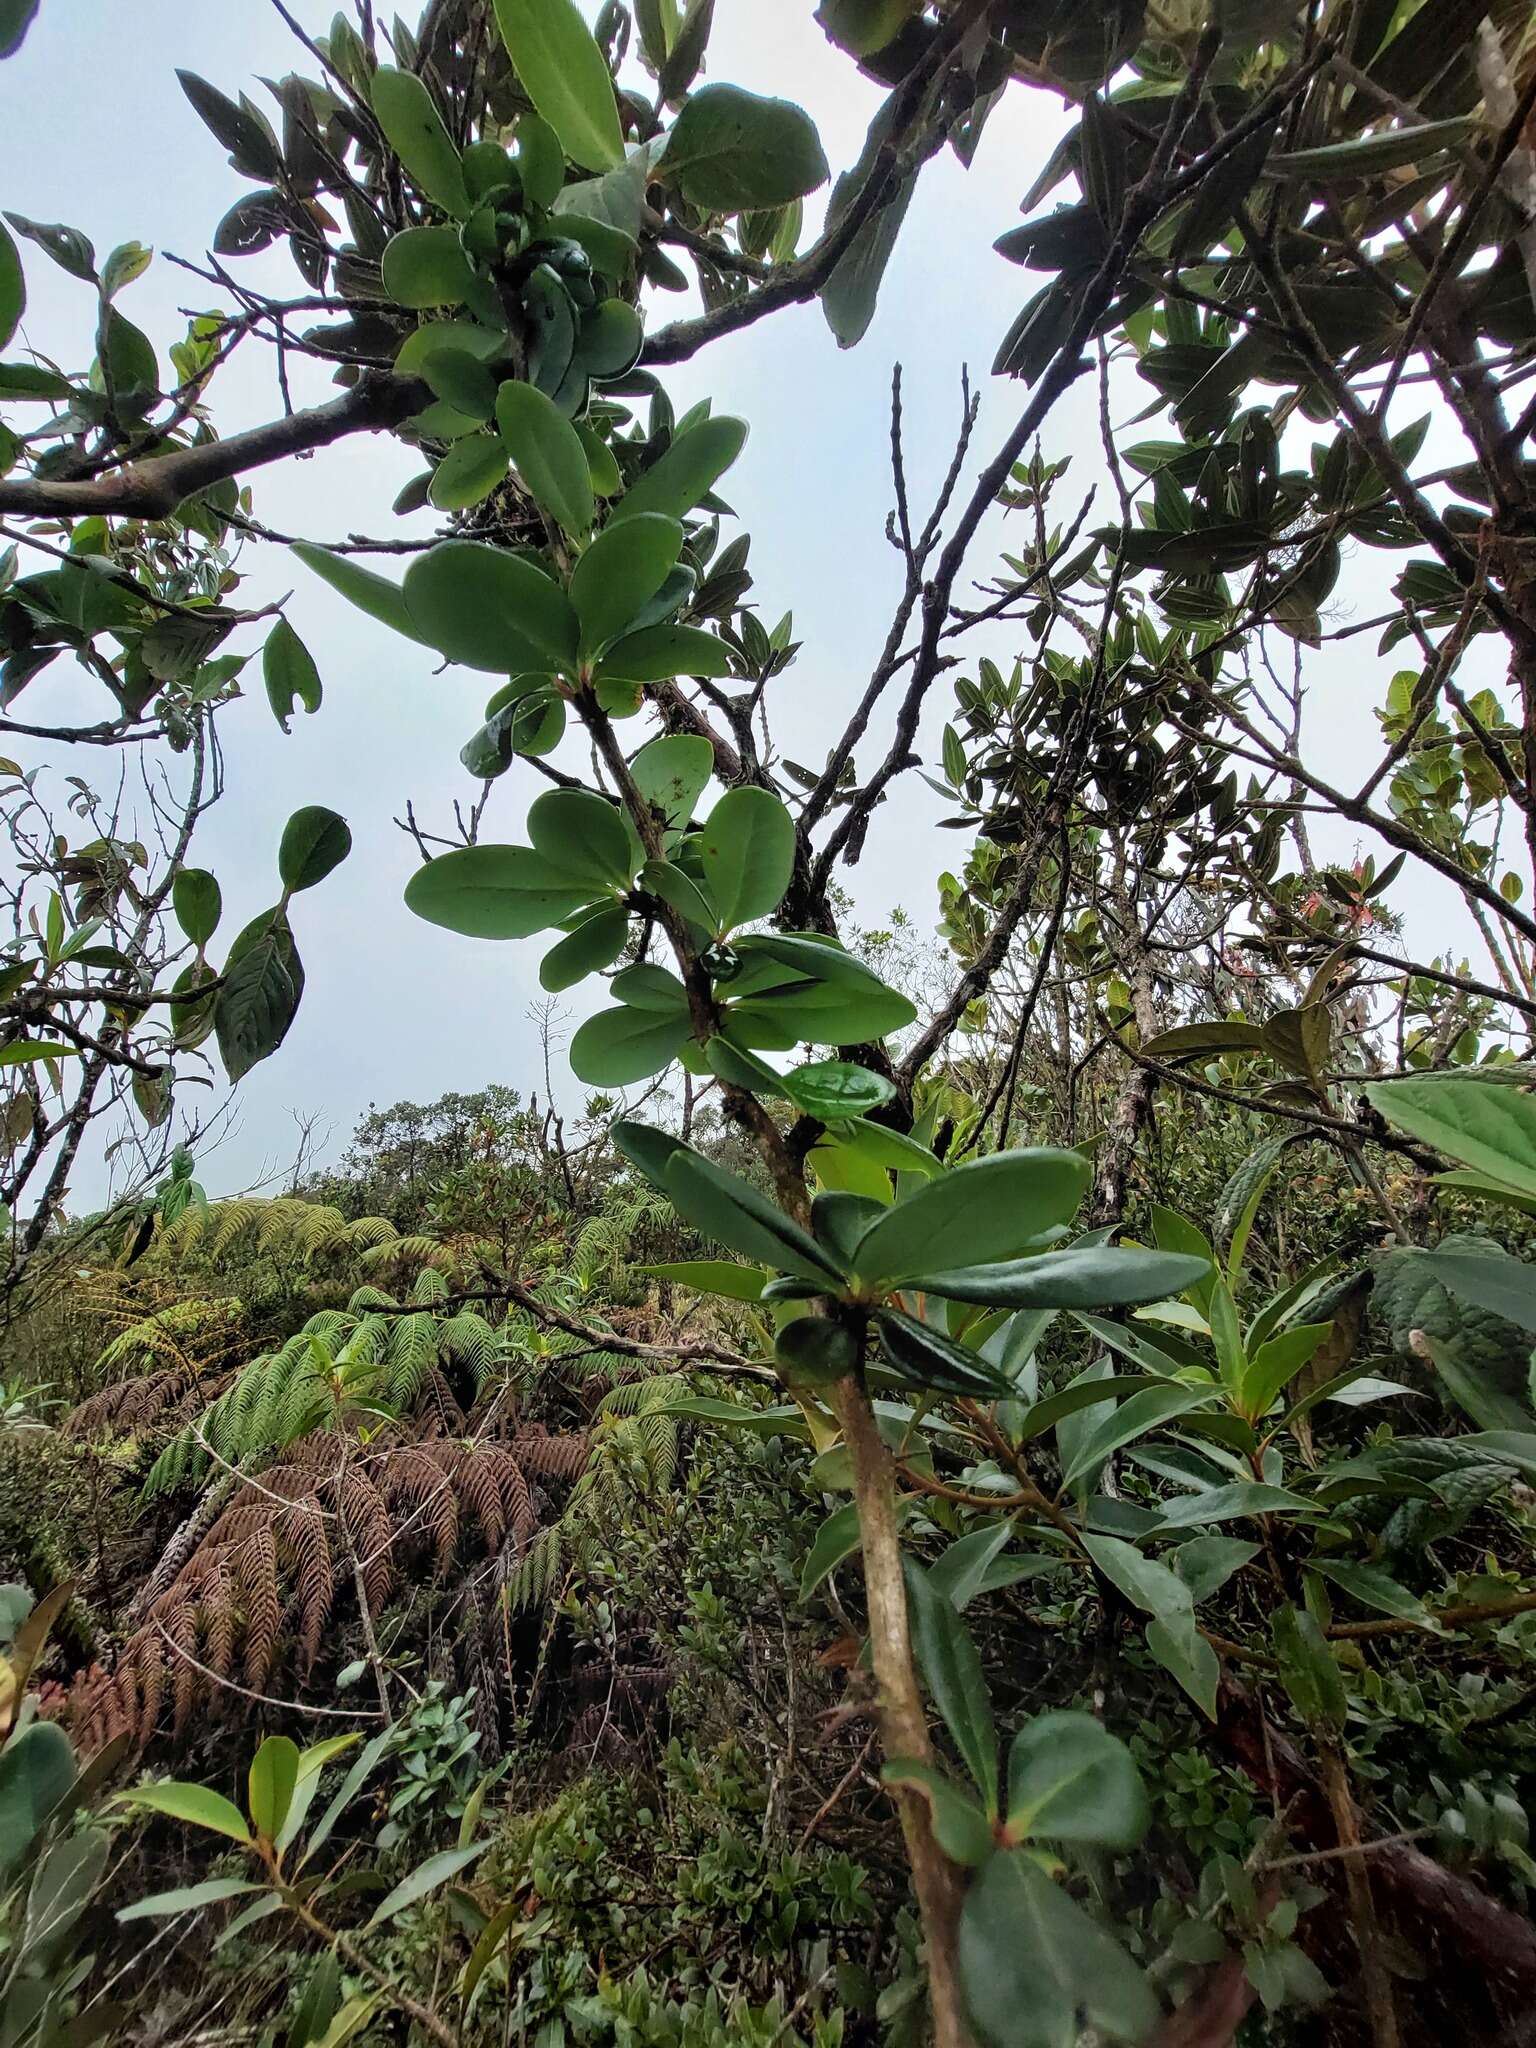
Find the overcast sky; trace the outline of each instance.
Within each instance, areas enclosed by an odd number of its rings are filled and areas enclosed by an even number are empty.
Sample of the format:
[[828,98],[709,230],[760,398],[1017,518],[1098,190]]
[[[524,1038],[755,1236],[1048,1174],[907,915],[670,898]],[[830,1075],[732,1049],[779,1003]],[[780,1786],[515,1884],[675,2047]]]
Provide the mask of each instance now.
[[[457,668],[434,677],[431,657],[349,609],[281,549],[249,547],[240,602],[253,605],[293,593],[289,614],[319,663],[326,701],[284,739],[267,708],[253,661],[247,698],[222,716],[229,794],[200,831],[195,854],[223,883],[226,939],[275,898],[275,849],[284,818],[301,803],[329,803],[350,821],[353,857],[293,910],[309,986],[283,1050],[242,1084],[237,1128],[205,1165],[209,1184],[222,1192],[254,1182],[292,1154],[293,1116],[318,1117],[336,1152],[367,1107],[503,1082],[540,1087],[538,1038],[527,1012],[538,999],[539,942],[498,946],[458,938],[412,919],[400,901],[415,851],[392,822],[409,798],[429,830],[474,791],[456,756],[480,717],[488,680]],[[792,607],[803,655],[775,686],[774,723],[789,754],[817,764],[871,671],[898,591],[895,558],[886,541],[890,369],[904,365],[910,474],[919,507],[951,455],[964,363],[984,390],[978,460],[1004,431],[1023,394],[985,375],[998,340],[1033,282],[991,252],[1062,127],[1056,101],[1015,89],[995,112],[969,174],[946,151],[922,177],[871,330],[857,351],[839,352],[816,305],[786,310],[665,375],[679,410],[702,395],[751,422],[751,437],[727,491],[753,541],[754,596],[768,625]],[[307,64],[269,1],[46,0],[21,54],[0,68],[0,204],[86,230],[100,254],[130,238],[154,244],[157,261],[120,303],[165,351],[188,310],[215,304],[214,291],[163,259],[202,256],[219,215],[247,188],[181,95],[173,69],[187,66],[230,92]],[[816,118],[835,174],[855,159],[879,95],[815,27],[812,0],[719,0],[708,75],[799,100]],[[356,439],[252,478],[258,517],[280,530],[319,539],[402,530],[387,508],[418,462],[384,438]],[[855,884],[860,915],[880,920],[897,904],[931,925],[936,875],[960,853],[954,836],[933,829],[940,803],[910,776],[877,817]],[[1319,659],[1321,763],[1347,777],[1375,736],[1369,705],[1390,672],[1367,635]],[[23,244],[30,296],[23,340],[72,366],[88,360],[93,295]],[[271,416],[277,403],[270,359],[244,348],[213,385],[214,415],[223,433]],[[1074,455],[1085,488],[1096,468],[1093,380],[1083,380],[1052,417],[1045,452]],[[485,836],[514,840],[538,778],[519,765],[496,788]],[[1369,557],[1346,572],[1338,602],[1363,617],[1382,606],[1381,560]],[[1462,938],[1443,897],[1425,888],[1411,902],[1422,944]],[[47,672],[16,715],[58,719],[76,692]],[[285,259],[259,258],[239,273],[281,294],[302,290]],[[95,1162],[76,1175],[73,1207],[97,1200],[105,1183]],[[1322,828],[1319,849],[1348,858],[1356,836]],[[296,14],[319,33],[333,7],[295,0]],[[984,577],[1005,534],[999,520],[992,549],[978,547],[973,572]],[[585,1093],[556,1060],[567,1114]],[[650,311],[653,326],[687,304],[666,297]],[[951,705],[944,687],[934,691],[934,730]],[[977,650],[1012,658],[1007,635]],[[299,402],[330,395],[318,376]],[[112,757],[96,755],[87,771],[110,774]]]

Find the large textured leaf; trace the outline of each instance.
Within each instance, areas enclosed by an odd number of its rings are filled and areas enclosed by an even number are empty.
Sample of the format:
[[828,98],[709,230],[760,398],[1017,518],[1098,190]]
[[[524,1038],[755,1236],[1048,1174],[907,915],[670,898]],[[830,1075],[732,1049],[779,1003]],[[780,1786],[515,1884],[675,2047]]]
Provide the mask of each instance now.
[[594,1087],[606,1089],[627,1086],[663,1070],[674,1062],[690,1035],[689,1017],[623,1006],[598,1013],[580,1026],[570,1044],[569,1059],[576,1077]]
[[1536,1269],[1500,1250],[1479,1254],[1456,1250],[1420,1254],[1418,1265],[1457,1297],[1528,1331],[1536,1331]]
[[1457,1161],[1527,1195],[1536,1196],[1536,1101],[1516,1090],[1494,1083],[1459,1077],[1435,1077],[1368,1085],[1365,1092],[1375,1108],[1391,1123]]
[[1026,1855],[1017,1851],[998,1854],[987,1863],[967,1894],[960,1922],[959,1964],[962,1989],[972,2022],[985,2048],[1071,2048],[1085,2023],[1113,2041],[1143,2040],[1157,2023],[1160,2007],[1144,1976],[1115,1940]]
[[517,76],[540,114],[556,132],[567,155],[589,171],[606,171],[622,163],[625,154],[612,80],[603,56],[572,0],[495,0],[496,19]]
[[544,572],[525,559],[478,541],[447,541],[411,562],[402,590],[417,636],[465,666],[498,673],[559,671],[574,667],[577,650],[577,620],[563,592]]
[[472,211],[459,152],[451,140],[426,85],[414,74],[383,65],[373,75],[370,88],[371,106],[387,141],[421,191],[445,212],[462,219]]
[[657,175],[677,185],[688,200],[706,211],[724,213],[779,207],[818,188],[830,174],[814,124],[802,109],[787,101],[760,97],[735,86],[719,84],[705,87],[690,97],[674,124],[657,167]]
[[1007,1823],[1015,1839],[1034,1838],[1092,1843],[1127,1850],[1140,1841],[1150,1823],[1150,1810],[1140,1772],[1129,1750],[1090,1714],[1075,1710],[1044,1713],[1018,1731],[1009,1753]]
[[304,975],[290,926],[282,911],[274,908],[248,923],[232,945],[214,1007],[214,1026],[223,1063],[230,1080],[235,1081],[279,1047],[292,1023],[303,991]]
[[1078,1153],[1050,1148],[1030,1148],[1001,1153],[953,1169],[903,1201],[876,1222],[859,1245],[856,1257],[857,1276],[870,1287],[899,1285],[912,1274],[962,1268],[1006,1257],[1048,1228],[1067,1221],[1080,1201],[1089,1177],[1088,1162]]
[[1032,1256],[913,1276],[903,1284],[948,1298],[996,1306],[1065,1308],[1076,1310],[1133,1305],[1162,1298],[1193,1285],[1209,1268],[1203,1261],[1180,1254],[1101,1246],[1084,1246],[1042,1251]]
[[591,887],[573,883],[558,869],[531,848],[482,844],[455,850],[426,863],[413,874],[405,890],[406,906],[428,921],[469,936],[497,939],[521,938],[563,922],[591,900]]

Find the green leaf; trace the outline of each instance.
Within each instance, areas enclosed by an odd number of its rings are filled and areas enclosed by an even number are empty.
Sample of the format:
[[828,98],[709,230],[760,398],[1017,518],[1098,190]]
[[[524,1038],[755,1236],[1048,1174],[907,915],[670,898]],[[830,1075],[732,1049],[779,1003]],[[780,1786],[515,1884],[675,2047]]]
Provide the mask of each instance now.
[[1209,1718],[1215,1719],[1219,1667],[1215,1653],[1198,1630],[1190,1588],[1172,1571],[1120,1539],[1085,1533],[1082,1540],[1095,1565],[1132,1603],[1153,1617],[1145,1632],[1149,1649]]
[[434,470],[429,490],[429,502],[438,510],[461,510],[479,504],[501,485],[507,474],[509,464],[506,450],[499,438],[484,434],[470,434],[453,441]]
[[287,918],[277,907],[254,918],[235,939],[225,965],[223,982],[214,999],[214,1027],[222,1060],[230,1081],[235,1081],[279,1047],[291,1026],[303,991],[304,974]]
[[37,14],[39,0],[0,0],[0,60],[12,56],[21,46]]
[[755,1303],[760,1299],[767,1274],[762,1268],[729,1261],[699,1260],[640,1266],[635,1271],[723,1298]]
[[459,151],[453,143],[427,87],[415,74],[382,65],[373,75],[369,88],[372,110],[389,145],[420,190],[443,211],[461,220],[472,211]]
[[490,1843],[483,1842],[440,1852],[426,1859],[386,1895],[362,1930],[366,1934],[386,1924],[407,1908],[439,1887],[485,1852]]
[[840,1562],[860,1548],[861,1538],[857,1503],[852,1501],[836,1510],[822,1523],[807,1555],[801,1576],[800,1597],[805,1601]]
[[688,98],[668,137],[655,174],[675,184],[690,202],[709,212],[728,213],[781,206],[818,188],[830,173],[813,121],[798,106],[786,101],[760,97],[732,85],[716,84],[705,87]]
[[478,279],[455,230],[443,226],[410,228],[391,238],[381,254],[381,274],[385,291],[397,304],[416,309],[467,304],[475,297]]
[[1071,1489],[1086,1475],[1096,1475],[1111,1454],[1181,1415],[1210,1404],[1219,1397],[1215,1389],[1173,1384],[1146,1388],[1128,1400],[1087,1435],[1063,1475],[1063,1488]]
[[885,1358],[908,1386],[986,1400],[1011,1398],[1017,1391],[1009,1375],[982,1355],[963,1346],[932,1326],[895,1309],[878,1310],[874,1319]]
[[731,675],[731,652],[724,641],[700,628],[659,623],[626,635],[606,652],[599,671],[601,678],[641,683],[668,680],[684,674],[706,678],[721,678]]
[[483,844],[454,850],[421,866],[405,888],[406,906],[428,921],[467,936],[505,940],[525,937],[565,921],[591,902],[591,888],[573,881],[531,848]]
[[611,982],[612,993],[627,1007],[675,1017],[688,1014],[688,999],[686,990],[680,979],[669,970],[655,963],[639,962],[621,971]]
[[1307,1568],[1330,1581],[1362,1606],[1418,1625],[1431,1632],[1439,1632],[1438,1625],[1422,1601],[1378,1566],[1324,1559],[1314,1555],[1307,1562]]
[[1459,1077],[1435,1077],[1367,1085],[1364,1092],[1385,1120],[1462,1164],[1528,1196],[1536,1196],[1536,1101],[1516,1090],[1489,1082]]
[[629,934],[629,913],[623,905],[603,908],[577,926],[575,930],[546,954],[540,966],[540,984],[547,992],[558,993],[611,964],[623,953]]
[[247,1880],[225,1878],[209,1880],[146,1897],[118,1911],[115,1917],[121,1923],[147,1918],[167,1917],[203,1908],[229,1899],[261,1890],[263,1886]]
[[[426,377],[428,363],[436,359],[467,355],[482,365],[491,363],[504,353],[509,339],[505,333],[472,321],[451,319],[424,322],[412,331],[401,345],[395,357],[395,374],[402,378]],[[471,405],[461,408],[474,416],[475,408]]]
[[1005,1852],[992,1857],[968,1891],[960,1918],[959,1976],[970,2018],[984,2048],[1063,2048],[1077,2040],[1084,2024],[1111,2040],[1137,2042],[1147,2037],[1158,2023],[1161,2008],[1142,1974],[1115,1940],[1022,1852]]
[[668,831],[682,831],[689,823],[696,805],[713,771],[713,748],[708,740],[691,734],[659,737],[640,749],[630,764],[631,776],[649,807],[658,815]]
[[795,828],[787,808],[771,791],[747,785],[727,792],[716,804],[699,836],[698,852],[705,885],[718,913],[721,931],[770,915],[789,888],[795,855]]
[[623,1087],[650,1077],[674,1062],[691,1033],[688,1014],[670,1016],[623,1006],[598,1013],[580,1026],[569,1045],[569,1061],[577,1078],[598,1089]]
[[941,1770],[913,1759],[894,1758],[886,1763],[880,1776],[886,1785],[919,1792],[929,1804],[934,1837],[947,1857],[964,1867],[979,1867],[988,1861],[995,1849],[991,1823],[976,1801]]
[[[916,186],[915,169],[902,178],[894,190],[864,222],[842,254],[821,292],[823,312],[840,348],[851,348],[861,341],[875,314],[878,294]],[[834,231],[866,189],[881,154],[891,145],[892,102],[887,101],[876,113],[858,161],[836,179],[829,204],[823,233]]]
[[176,874],[172,887],[172,906],[176,918],[187,938],[199,948],[204,947],[216,930],[221,917],[222,899],[218,882],[212,874],[204,870],[184,868]]
[[1029,1256],[911,1277],[904,1285],[953,1299],[995,1306],[1066,1308],[1075,1310],[1136,1304],[1163,1296],[1172,1285],[1189,1286],[1208,1268],[1182,1255],[1103,1246],[1074,1246],[1043,1251]]
[[263,651],[263,675],[269,702],[283,732],[288,733],[296,700],[311,715],[319,709],[322,697],[322,687],[316,664],[302,640],[285,619],[280,619],[267,637]]
[[864,1114],[890,1101],[895,1092],[894,1084],[883,1076],[857,1065],[835,1060],[823,1060],[804,1064],[781,1077],[782,1092],[804,1112],[826,1121]]
[[749,1260],[814,1281],[832,1283],[835,1292],[841,1276],[817,1241],[742,1178],[721,1169],[681,1145],[667,1158],[662,1184],[681,1214],[707,1237]]
[[118,1795],[113,1803],[126,1805],[137,1810],[154,1812],[227,1837],[242,1844],[250,1844],[251,1836],[245,1817],[232,1802],[209,1787],[194,1783],[173,1781],[134,1789]]
[[828,1318],[814,1314],[796,1317],[778,1329],[773,1353],[789,1386],[823,1386],[855,1373],[861,1361],[861,1347],[851,1331]]
[[610,1138],[622,1157],[663,1193],[667,1191],[666,1172],[672,1158],[681,1153],[696,1158],[700,1156],[681,1140],[671,1134],[632,1120],[620,1119],[610,1126]]
[[291,893],[309,889],[325,879],[351,853],[351,833],[344,819],[324,806],[306,806],[293,813],[284,829],[278,852],[278,870],[285,889]]
[[1219,1536],[1198,1536],[1181,1543],[1173,1554],[1173,1569],[1189,1589],[1192,1600],[1196,1606],[1215,1593],[1233,1575],[1261,1553],[1261,1545]]
[[1238,1386],[1240,1410],[1250,1419],[1256,1421],[1267,1413],[1284,1387],[1311,1359],[1331,1329],[1331,1323],[1298,1325],[1267,1340],[1247,1362],[1240,1375]]
[[1271,1618],[1271,1638],[1282,1684],[1301,1719],[1311,1729],[1341,1730],[1347,1717],[1347,1702],[1342,1675],[1335,1657],[1313,1616],[1301,1608],[1279,1607]]
[[579,560],[571,578],[569,595],[580,625],[580,648],[583,658],[592,658],[620,636],[661,588],[677,561],[684,534],[679,521],[660,514],[649,514],[605,528]]
[[903,1200],[875,1223],[858,1247],[855,1271],[869,1289],[897,1286],[914,1273],[974,1265],[1016,1253],[1026,1242],[1072,1216],[1087,1186],[1090,1166],[1080,1153],[1051,1148],[1033,1148],[1006,1152],[958,1166]]
[[1129,1750],[1089,1713],[1074,1711],[1045,1712],[1019,1730],[1009,1754],[1007,1826],[1016,1840],[1041,1838],[1097,1844],[1108,1848],[1129,1849],[1140,1841],[1150,1823],[1150,1809],[1139,1770]]
[[78,1777],[73,1749],[62,1729],[52,1722],[35,1720],[12,1736],[0,1751],[0,1879],[22,1864],[39,1832],[70,1797]]
[[485,671],[533,673],[570,670],[576,664],[577,620],[562,590],[530,561],[484,543],[453,539],[414,559],[405,576],[403,590],[415,634],[454,661]]
[[248,1807],[252,1822],[258,1833],[269,1841],[275,1840],[281,1832],[298,1783],[300,1755],[296,1744],[283,1735],[265,1738],[258,1748],[250,1766],[248,1788]]
[[1354,137],[1345,141],[1269,155],[1265,176],[1276,180],[1297,179],[1315,183],[1354,180],[1412,166],[1421,166],[1461,146],[1477,131],[1474,121],[1460,117]]
[[591,791],[559,789],[544,792],[529,809],[527,823],[534,850],[577,886],[589,884],[594,891],[604,887],[626,887],[633,871],[634,857],[624,818],[615,805]]
[[303,563],[357,607],[403,636],[423,644],[430,644],[417,627],[407,607],[402,589],[386,578],[358,564],[353,558],[336,554],[310,543],[294,542],[290,549]]
[[1485,1430],[1520,1430],[1529,1426],[1530,1412],[1520,1401],[1498,1385],[1479,1354],[1477,1345],[1465,1341],[1460,1335],[1448,1339],[1431,1337],[1428,1332],[1419,1332],[1418,1342],[1434,1367],[1452,1400]]
[[709,417],[677,435],[659,458],[630,485],[610,516],[613,524],[647,513],[661,513],[680,520],[704,498],[740,454],[749,432],[745,420],[725,415]]
[[495,0],[496,19],[517,76],[542,118],[555,130],[567,156],[588,170],[605,171],[623,163],[625,153],[612,80],[603,56],[572,0]]
[[27,303],[25,280],[19,253],[13,239],[4,226],[0,224],[0,350],[9,343],[19,324]]
[[1150,1057],[1167,1062],[1203,1055],[1216,1058],[1229,1051],[1262,1051],[1265,1046],[1263,1031],[1258,1027],[1241,1021],[1222,1021],[1177,1027],[1149,1039],[1141,1050]]
[[919,1669],[990,1814],[998,1811],[998,1770],[997,1739],[990,1698],[975,1645],[954,1606],[912,1559],[902,1561],[908,1598],[913,1647]]
[[1310,1512],[1310,1503],[1286,1489],[1257,1482],[1242,1481],[1176,1497],[1162,1506],[1159,1527],[1164,1530],[1198,1526],[1264,1514]]
[[1419,1253],[1416,1264],[1461,1300],[1528,1331],[1536,1331],[1536,1268],[1502,1251],[1483,1254],[1453,1250]]
[[495,403],[496,420],[503,442],[523,484],[538,504],[569,534],[581,540],[590,532],[595,515],[592,476],[586,451],[576,430],[546,395],[522,380],[508,380],[499,387]]

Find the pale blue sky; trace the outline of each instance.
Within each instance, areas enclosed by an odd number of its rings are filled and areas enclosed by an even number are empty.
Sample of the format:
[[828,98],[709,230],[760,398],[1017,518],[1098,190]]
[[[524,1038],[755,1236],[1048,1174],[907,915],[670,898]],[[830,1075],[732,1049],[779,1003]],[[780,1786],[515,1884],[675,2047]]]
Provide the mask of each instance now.
[[[525,1013],[538,996],[539,942],[497,946],[460,939],[413,920],[400,899],[415,853],[391,821],[410,797],[424,822],[441,821],[474,789],[456,759],[486,696],[485,680],[458,669],[433,677],[430,659],[347,607],[279,549],[250,549],[242,602],[268,601],[292,589],[291,617],[317,658],[326,690],[323,712],[279,734],[252,668],[253,694],[223,717],[230,790],[197,844],[225,887],[225,937],[273,899],[274,850],[284,817],[300,803],[326,802],[346,814],[355,837],[352,860],[295,907],[295,929],[310,980],[299,1017],[282,1051],[243,1084],[238,1127],[206,1169],[220,1190],[254,1181],[291,1152],[290,1111],[322,1117],[337,1149],[366,1106],[502,1082],[539,1085],[537,1037]],[[789,754],[816,763],[870,673],[897,590],[895,559],[885,540],[890,366],[904,364],[910,476],[920,505],[951,451],[964,361],[985,394],[979,453],[1001,433],[1023,394],[985,375],[996,343],[1032,283],[991,252],[1060,130],[1056,101],[1015,90],[995,114],[969,174],[946,151],[922,178],[870,332],[856,352],[838,351],[815,305],[786,311],[665,375],[680,410],[702,394],[751,421],[751,440],[727,487],[752,540],[757,600],[768,624],[792,606],[803,656],[776,686],[776,727]],[[47,0],[21,54],[0,68],[0,205],[84,228],[101,252],[131,237],[197,259],[223,210],[247,188],[184,100],[172,71],[187,66],[231,92],[305,64],[269,0],[137,0],[128,30],[121,0]],[[801,100],[817,120],[835,173],[855,159],[879,93],[823,40],[809,0],[719,0],[709,74]],[[394,531],[388,504],[417,463],[389,440],[358,440],[253,478],[259,518],[313,538]],[[879,920],[896,904],[931,922],[936,874],[958,856],[955,837],[931,828],[941,805],[911,776],[878,815],[856,883],[860,912]],[[86,360],[92,296],[27,246],[27,342],[71,364]],[[1320,664],[1330,687],[1325,753],[1342,773],[1372,737],[1367,690],[1381,671],[1364,640]],[[159,258],[122,304],[163,348],[179,328],[178,308],[210,305],[211,290]],[[224,432],[271,415],[276,400],[270,361],[246,349],[214,385],[215,414]],[[1085,379],[1054,416],[1046,452],[1076,454],[1084,486],[1096,470],[1093,391]],[[487,837],[515,839],[537,778],[516,766],[493,795]],[[49,673],[16,715],[61,716],[70,690]],[[286,260],[262,258],[240,273],[281,292],[300,289]],[[1379,603],[1380,568],[1372,561],[1345,584],[1345,602]],[[295,12],[319,31],[333,8],[300,0]],[[556,1062],[568,1114],[585,1093]],[[77,1205],[100,1193],[101,1174],[77,1176]],[[654,325],[686,303],[668,298],[651,311]],[[1012,657],[1008,635],[976,650]],[[996,550],[980,548],[974,573],[987,575]],[[328,395],[319,377],[298,398]]]

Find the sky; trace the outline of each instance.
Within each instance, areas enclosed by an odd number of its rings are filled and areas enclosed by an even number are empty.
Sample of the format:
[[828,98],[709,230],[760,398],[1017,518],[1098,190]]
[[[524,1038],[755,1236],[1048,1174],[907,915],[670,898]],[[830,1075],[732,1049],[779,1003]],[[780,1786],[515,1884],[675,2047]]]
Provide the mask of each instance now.
[[[280,600],[319,663],[324,707],[280,733],[251,663],[246,698],[221,716],[228,794],[200,828],[194,858],[217,873],[225,895],[224,939],[276,898],[275,851],[285,817],[301,804],[328,804],[348,818],[354,853],[325,884],[295,900],[292,919],[309,981],[283,1049],[241,1084],[233,1127],[202,1170],[209,1187],[225,1193],[281,1175],[305,1119],[334,1156],[367,1108],[503,1083],[542,1092],[537,941],[497,945],[460,938],[413,919],[401,899],[417,854],[394,822],[409,801],[429,831],[476,792],[456,756],[480,718],[488,680],[457,668],[434,675],[432,658],[347,606],[282,549],[253,545],[242,555],[242,606]],[[996,109],[968,173],[946,150],[921,177],[870,331],[856,350],[839,351],[816,304],[784,310],[662,375],[679,411],[705,395],[752,427],[726,491],[752,541],[755,598],[767,625],[791,609],[803,651],[769,699],[783,752],[816,766],[869,677],[899,591],[897,560],[882,531],[890,503],[889,398],[892,364],[903,365],[908,473],[920,512],[952,455],[964,366],[983,394],[973,470],[1007,429],[1024,394],[986,373],[998,341],[1034,282],[992,252],[1063,127],[1056,100],[1015,89]],[[130,238],[153,244],[157,260],[119,303],[164,348],[216,292],[165,257],[201,258],[220,215],[247,189],[177,87],[177,66],[264,100],[254,79],[312,67],[268,0],[137,0],[127,35],[120,0],[45,0],[22,51],[0,68],[0,205],[83,228],[101,253]],[[880,92],[823,39],[810,0],[719,0],[707,75],[798,100],[814,116],[835,175],[856,159]],[[253,474],[256,516],[278,530],[320,540],[421,530],[391,518],[389,502],[420,463],[387,437],[352,437],[334,448]],[[860,920],[878,923],[900,904],[925,928],[936,918],[935,879],[960,849],[935,823],[945,807],[910,775],[877,814],[853,887]],[[1315,663],[1325,705],[1321,767],[1347,773],[1374,739],[1371,697],[1390,671],[1365,636]],[[93,294],[23,244],[30,297],[22,341],[71,365],[88,360]],[[213,384],[214,416],[224,434],[273,416],[278,402],[270,357],[246,347]],[[1044,452],[1074,457],[1070,502],[1097,472],[1094,380],[1082,379],[1051,418]],[[497,784],[482,837],[514,841],[541,780],[521,763]],[[49,671],[15,715],[50,723],[97,699]],[[1420,943],[1466,942],[1444,896],[1425,886],[1410,903]],[[1337,603],[1365,618],[1383,607],[1381,563],[1351,562]],[[237,274],[280,295],[302,289],[285,259],[250,260]],[[92,1207],[108,1185],[98,1153],[76,1171],[72,1207]],[[995,514],[973,554],[974,575],[985,578],[1009,535]],[[555,1056],[556,1094],[566,1114],[578,1113],[586,1092]],[[1322,825],[1313,840],[1332,857],[1352,857],[1358,836]],[[296,0],[294,12],[315,33],[330,21],[331,1]],[[925,730],[930,754],[951,699],[941,685]],[[299,404],[333,395],[319,373],[294,387]],[[1005,631],[975,648],[1011,661],[1016,639]],[[22,760],[80,772],[35,744]],[[689,305],[663,298],[653,326]],[[573,1022],[594,1002],[562,998]]]

